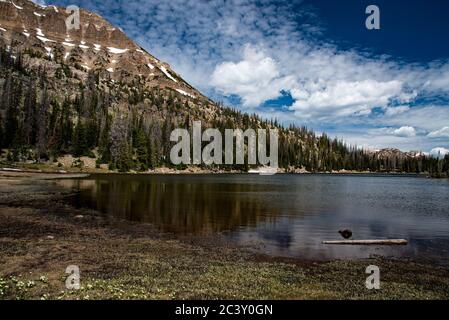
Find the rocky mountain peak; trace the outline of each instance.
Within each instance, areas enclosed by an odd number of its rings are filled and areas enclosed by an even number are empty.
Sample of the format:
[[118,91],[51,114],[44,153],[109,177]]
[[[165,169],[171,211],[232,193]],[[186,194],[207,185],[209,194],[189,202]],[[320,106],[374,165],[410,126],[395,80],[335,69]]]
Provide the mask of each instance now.
[[[69,16],[65,8],[54,6],[40,6],[28,0],[0,0],[0,46],[8,47],[14,52],[33,51],[35,58],[40,55],[47,58],[56,63],[63,63],[76,68],[81,77],[86,77],[88,71],[93,70],[103,73],[107,73],[111,80],[127,83],[131,83],[137,79],[142,80],[145,86],[149,88],[169,88],[183,95],[186,99],[197,98],[206,99],[201,94],[182,79],[168,64],[158,60],[135,43],[119,28],[112,25],[99,15],[83,9],[80,10],[80,29],[67,30],[66,20]],[[51,70],[52,64],[47,62],[47,69]],[[33,60],[25,63],[33,63]]]

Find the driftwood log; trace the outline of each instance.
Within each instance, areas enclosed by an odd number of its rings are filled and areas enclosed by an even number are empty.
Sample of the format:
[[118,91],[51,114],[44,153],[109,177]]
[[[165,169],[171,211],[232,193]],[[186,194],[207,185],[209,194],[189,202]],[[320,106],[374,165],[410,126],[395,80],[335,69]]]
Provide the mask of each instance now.
[[327,241],[323,241],[323,244],[338,245],[407,245],[408,241],[404,239],[384,239],[382,240],[347,240]]

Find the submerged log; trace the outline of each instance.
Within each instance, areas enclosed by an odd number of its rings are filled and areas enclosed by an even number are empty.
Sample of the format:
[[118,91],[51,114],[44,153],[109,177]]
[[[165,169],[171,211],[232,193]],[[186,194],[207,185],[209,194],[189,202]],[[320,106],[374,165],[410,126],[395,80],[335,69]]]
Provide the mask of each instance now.
[[347,240],[327,241],[323,241],[323,244],[338,245],[407,245],[408,241],[404,239],[382,239],[380,240]]

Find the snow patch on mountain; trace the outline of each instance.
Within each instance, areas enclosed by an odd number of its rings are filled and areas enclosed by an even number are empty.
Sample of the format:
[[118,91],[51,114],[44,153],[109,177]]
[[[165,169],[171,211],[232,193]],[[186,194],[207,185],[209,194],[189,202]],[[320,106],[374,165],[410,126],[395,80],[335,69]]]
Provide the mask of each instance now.
[[159,67],[162,72],[170,79],[175,82],[178,82],[167,70],[164,66],[160,66],[162,67]]
[[49,47],[45,47],[46,52],[47,50],[47,54],[52,60],[54,56],[54,54],[52,53],[52,49]]
[[55,42],[57,41],[51,40],[42,36],[37,36],[37,38],[41,41],[45,43],[48,42]]
[[45,36],[40,28],[36,28],[37,34],[38,36],[45,37]]
[[23,10],[23,7],[16,5],[12,0],[11,2],[17,9],[22,10]]
[[177,89],[175,90],[185,96],[192,97],[190,98],[195,98],[195,96],[185,91],[180,89]]
[[116,54],[122,54],[128,51],[130,49],[121,49],[112,47],[108,47],[108,51],[111,53]]

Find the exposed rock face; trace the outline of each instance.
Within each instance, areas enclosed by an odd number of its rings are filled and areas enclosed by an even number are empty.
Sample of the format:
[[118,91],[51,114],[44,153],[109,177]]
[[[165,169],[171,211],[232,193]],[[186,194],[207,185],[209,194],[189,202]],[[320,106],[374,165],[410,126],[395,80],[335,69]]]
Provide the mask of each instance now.
[[104,25],[97,33],[97,39],[98,43],[104,41],[108,41],[109,37],[109,33],[106,27]]
[[0,46],[10,46],[13,52],[34,52],[52,62],[40,62],[46,64],[64,64],[76,69],[72,71],[82,77],[87,77],[88,70],[94,70],[101,74],[106,74],[115,81],[130,83],[138,79],[145,79],[145,86],[150,87],[170,88],[175,92],[186,92],[185,98],[194,98],[207,99],[190,86],[165,63],[160,61],[132,41],[118,28],[113,26],[100,16],[82,9],[80,11],[80,28],[67,30],[66,21],[71,12],[67,13],[65,8],[53,6],[40,6],[28,0],[0,0]]
[[58,13],[51,13],[44,18],[46,19],[42,19],[42,24],[41,22],[42,29],[44,33],[57,38],[61,35],[67,34],[66,33],[66,28],[65,19],[57,14]]
[[84,39],[91,42],[91,43],[95,43],[99,42],[100,39],[98,39],[97,34],[97,30],[94,24],[90,23],[89,24],[84,35]]
[[380,159],[394,158],[401,159],[412,158],[423,157],[425,156],[422,152],[418,151],[414,151],[404,152],[398,149],[392,148],[386,148],[384,149],[372,152]]
[[114,29],[110,34],[109,39],[111,43],[115,46],[121,47],[128,47],[133,45],[133,44],[126,36],[123,32],[118,29]]
[[17,8],[14,7],[14,6],[7,2],[1,2],[0,0],[0,19],[7,21],[12,21],[16,20],[18,15]]

